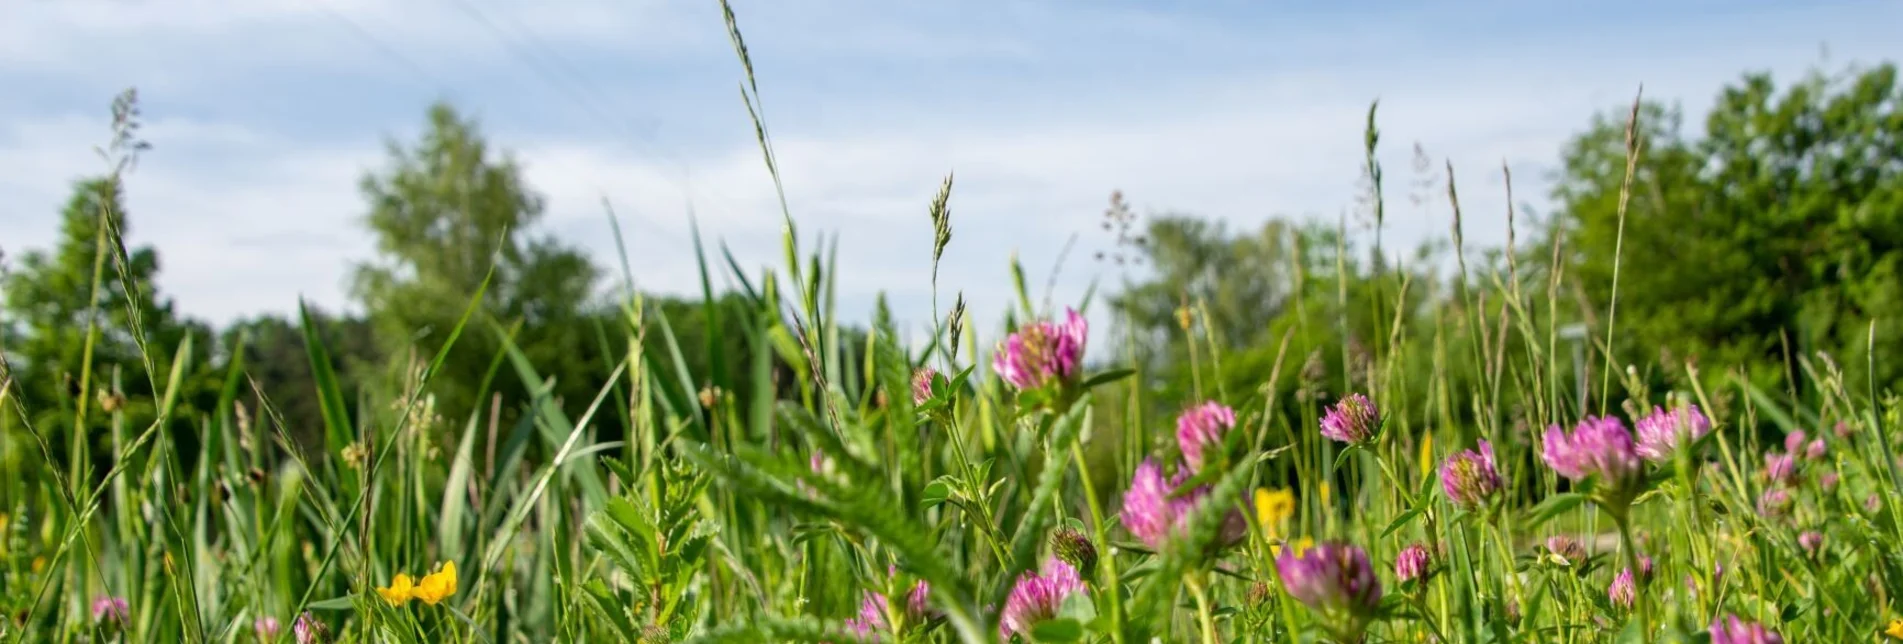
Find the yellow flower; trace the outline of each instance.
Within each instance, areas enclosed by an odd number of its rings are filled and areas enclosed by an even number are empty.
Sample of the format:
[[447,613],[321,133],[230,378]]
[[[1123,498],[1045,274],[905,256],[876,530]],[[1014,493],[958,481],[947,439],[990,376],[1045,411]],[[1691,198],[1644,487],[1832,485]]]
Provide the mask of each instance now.
[[439,572],[427,575],[415,586],[412,596],[430,605],[434,605],[455,593],[457,589],[457,574],[454,562],[450,561],[443,564]]
[[1319,493],[1321,502],[1324,507],[1330,507],[1331,492],[1330,484],[1324,480],[1319,486]]
[[1890,637],[1903,640],[1903,619],[1892,619],[1884,633]]
[[1419,470],[1424,478],[1432,469],[1433,442],[1433,434],[1424,432],[1419,450],[1418,462],[1419,466]]
[[400,606],[412,598],[414,589],[411,577],[403,573],[397,573],[388,588],[378,588],[377,591],[387,603],[393,606]]
[[1295,497],[1292,491],[1287,489],[1270,490],[1265,488],[1258,488],[1253,495],[1257,519],[1266,536],[1271,539],[1278,537],[1282,529],[1295,512]]
[[[1314,540],[1307,536],[1292,540],[1288,543],[1294,548],[1294,554],[1299,557],[1303,555],[1314,546]],[[1273,556],[1280,557],[1282,550],[1282,544],[1271,545],[1271,551]]]

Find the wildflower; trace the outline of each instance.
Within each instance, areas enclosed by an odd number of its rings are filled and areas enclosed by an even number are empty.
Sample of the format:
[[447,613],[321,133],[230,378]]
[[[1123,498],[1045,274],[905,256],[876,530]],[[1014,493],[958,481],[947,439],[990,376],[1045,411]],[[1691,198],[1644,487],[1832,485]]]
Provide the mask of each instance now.
[[1269,490],[1265,488],[1258,488],[1254,494],[1254,503],[1257,520],[1265,534],[1272,539],[1280,536],[1283,529],[1295,511],[1296,500],[1292,491],[1287,489]]
[[1903,640],[1903,619],[1893,619],[1889,624],[1884,634],[1896,639]]
[[304,611],[295,621],[293,625],[293,631],[297,644],[327,644],[330,640],[330,631],[325,623],[316,619],[310,612]]
[[1418,544],[1406,546],[1397,556],[1394,565],[1394,571],[1397,579],[1403,583],[1408,583],[1422,578],[1427,574],[1432,563],[1430,555],[1424,547]]
[[1690,442],[1695,441],[1707,434],[1711,427],[1710,422],[1695,405],[1684,405],[1668,410],[1655,406],[1652,414],[1635,422],[1638,436],[1638,453],[1646,459],[1655,462],[1669,461],[1676,452]]
[[1807,439],[1807,434],[1802,430],[1794,430],[1787,434],[1784,440],[1785,452],[1789,454],[1796,454],[1802,451]]
[[1334,542],[1323,542],[1304,554],[1284,553],[1276,558],[1276,568],[1286,592],[1291,596],[1317,613],[1337,638],[1346,641],[1356,641],[1379,607],[1382,589],[1366,553],[1360,547]]
[[258,640],[262,642],[270,642],[275,640],[280,631],[280,623],[275,617],[267,616],[260,616],[254,620],[253,627]]
[[1788,511],[1792,503],[1792,499],[1788,491],[1781,488],[1774,488],[1763,493],[1758,500],[1758,511],[1760,515],[1771,518],[1783,517]]
[[1079,374],[1087,336],[1088,322],[1073,310],[1067,309],[1065,322],[1036,321],[1026,325],[998,345],[993,357],[993,369],[1000,377],[1020,391],[1041,388],[1054,382],[1068,381]]
[[1760,624],[1745,622],[1734,615],[1727,615],[1727,617],[1714,621],[1709,629],[1711,644],[1783,644],[1783,638],[1774,632],[1770,631]]
[[1234,427],[1236,420],[1234,410],[1218,402],[1211,401],[1188,409],[1178,417],[1176,438],[1185,460],[1193,471],[1200,471],[1204,463],[1205,450],[1222,446],[1225,433]]
[[123,625],[130,617],[128,600],[122,597],[112,596],[100,596],[95,598],[91,605],[91,611],[94,621],[103,624],[116,624]]
[[1443,464],[1440,475],[1443,489],[1447,497],[1456,505],[1469,510],[1479,507],[1490,501],[1502,486],[1502,481],[1496,469],[1493,451],[1489,442],[1482,439],[1479,443],[1479,452],[1465,450],[1451,457]]
[[1773,452],[1765,454],[1764,476],[1768,481],[1780,484],[1789,485],[1795,483],[1796,463],[1791,453],[1777,453]]
[[1173,527],[1176,519],[1169,495],[1175,485],[1165,479],[1160,466],[1150,459],[1146,459],[1136,469],[1131,485],[1124,498],[1121,520],[1126,529],[1151,548],[1157,548]]
[[1826,493],[1833,492],[1840,482],[1840,476],[1838,472],[1833,471],[1822,474],[1819,478],[1819,486]]
[[1379,412],[1375,404],[1362,394],[1356,393],[1341,398],[1325,415],[1321,421],[1321,434],[1325,437],[1342,443],[1355,444],[1364,443],[1372,438],[1379,424]]
[[1007,638],[1013,633],[1028,635],[1036,624],[1055,617],[1063,604],[1070,596],[1088,592],[1076,570],[1062,561],[1054,558],[1045,561],[1040,574],[1025,573],[1015,584],[1005,604],[1000,624],[1000,637]]
[[933,368],[921,366],[914,370],[912,381],[912,395],[915,405],[922,405],[933,397],[932,385],[937,373]]
[[1635,443],[1621,421],[1615,417],[1588,417],[1577,424],[1572,432],[1568,433],[1556,425],[1549,428],[1544,436],[1542,458],[1552,469],[1571,480],[1578,482],[1597,475],[1603,483],[1614,484],[1625,482],[1640,473],[1640,461]]
[[415,586],[411,577],[405,573],[399,573],[394,576],[390,586],[376,589],[379,595],[388,603],[393,606],[401,606],[412,598]]
[[[1208,496],[1209,489],[1206,485],[1172,498],[1171,493],[1189,478],[1187,469],[1180,471],[1171,479],[1165,479],[1161,469],[1152,459],[1146,459],[1135,471],[1130,489],[1126,492],[1121,519],[1127,529],[1149,547],[1158,548],[1170,536],[1183,528],[1191,511]],[[1241,513],[1231,511],[1224,519],[1218,539],[1220,545],[1232,543],[1241,539],[1246,533],[1247,528]]]
[[1827,446],[1823,438],[1813,439],[1807,446],[1804,454],[1808,460],[1821,460],[1826,454]]
[[1587,555],[1583,545],[1571,537],[1563,535],[1553,535],[1546,540],[1546,546],[1549,552],[1560,560],[1560,564],[1570,566],[1583,563]]
[[443,562],[438,572],[427,575],[417,583],[412,593],[415,598],[424,602],[429,605],[434,605],[457,592],[458,581],[456,567],[454,561]]
[[1870,494],[1866,498],[1863,504],[1866,511],[1872,513],[1878,512],[1881,508],[1881,501],[1878,495],[1874,494]]
[[1805,550],[1807,555],[1813,557],[1817,557],[1824,540],[1824,536],[1821,532],[1815,531],[1806,531],[1799,535],[1798,540],[1799,545]]
[[1633,606],[1637,597],[1636,585],[1630,568],[1624,568],[1615,578],[1608,589],[1608,598],[1616,605],[1629,611]]
[[1287,545],[1294,554],[1299,557],[1315,547],[1315,542],[1312,537],[1303,536],[1298,539],[1286,540],[1282,543],[1271,544],[1271,555],[1280,558],[1283,551],[1283,545]]
[[[886,596],[866,590],[863,596],[859,613],[856,618],[847,620],[848,625],[854,629],[856,633],[862,636],[870,635],[874,631],[889,631],[894,629],[887,618],[891,607]],[[905,618],[908,623],[926,619],[929,615],[928,603],[929,585],[923,581],[918,581],[906,595]]]
[[1080,572],[1095,571],[1098,556],[1095,546],[1087,536],[1078,530],[1066,527],[1055,530],[1049,535],[1049,542],[1053,555]]
[[1842,421],[1838,421],[1834,427],[1834,433],[1841,439],[1848,440],[1853,433],[1852,427],[1848,424]]

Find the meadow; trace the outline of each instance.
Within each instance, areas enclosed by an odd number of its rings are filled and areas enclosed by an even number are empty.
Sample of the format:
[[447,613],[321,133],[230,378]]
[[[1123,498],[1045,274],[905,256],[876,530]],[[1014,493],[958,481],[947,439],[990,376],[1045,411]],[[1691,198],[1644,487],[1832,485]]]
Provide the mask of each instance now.
[[[239,347],[191,333],[172,343],[137,341],[136,369],[94,370],[95,344],[149,335],[121,230],[105,208],[93,215],[87,304],[63,347],[84,356],[56,415],[29,408],[16,343],[0,376],[6,473],[0,495],[0,641],[9,642],[1197,642],[1838,642],[1903,640],[1903,475],[1898,472],[1898,408],[1877,316],[1845,324],[1863,352],[1790,351],[1773,366],[1701,362],[1628,339],[1620,280],[1654,280],[1668,257],[1623,248],[1650,113],[1635,102],[1618,128],[1610,293],[1588,298],[1558,259],[1573,252],[1563,234],[1479,259],[1465,255],[1457,186],[1445,180],[1458,273],[1441,278],[1360,258],[1346,227],[1292,246],[1290,304],[1248,352],[1226,343],[1208,297],[1164,293],[1164,338],[1142,349],[1079,314],[1114,302],[1095,291],[1072,303],[1037,297],[1023,267],[1013,266],[1017,298],[1002,321],[968,320],[962,293],[935,294],[929,337],[904,342],[884,306],[861,318],[834,306],[837,249],[802,233],[792,207],[780,212],[784,262],[761,273],[695,243],[704,295],[691,322],[629,289],[580,347],[598,368],[580,398],[557,393],[564,354],[533,355],[517,343],[519,324],[486,309],[497,269],[465,291],[433,349],[395,357],[381,386],[349,386],[333,335],[307,310],[297,331],[316,423],[289,422]],[[935,243],[916,252],[936,269],[957,228],[953,178],[920,203]],[[777,187],[780,175],[738,19],[726,14],[765,168]],[[438,413],[439,382],[459,376],[479,383],[464,416]],[[1379,131],[1371,108],[1366,143],[1380,258]]]

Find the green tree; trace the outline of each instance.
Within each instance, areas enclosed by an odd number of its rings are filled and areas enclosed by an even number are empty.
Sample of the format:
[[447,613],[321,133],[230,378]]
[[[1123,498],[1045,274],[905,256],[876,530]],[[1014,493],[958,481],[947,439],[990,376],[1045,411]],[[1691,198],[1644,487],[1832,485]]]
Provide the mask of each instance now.
[[[1615,253],[1622,253],[1617,280],[1617,335],[1626,358],[1665,350],[1723,368],[1744,364],[1762,381],[1795,368],[1794,360],[1825,351],[1861,383],[1866,351],[1876,351],[1879,381],[1893,386],[1903,374],[1903,363],[1890,359],[1903,345],[1903,192],[1903,94],[1894,64],[1831,76],[1815,71],[1781,92],[1768,74],[1751,74],[1723,90],[1706,120],[1703,138],[1684,134],[1677,111],[1649,103],[1640,110],[1641,159],[1632,183],[1620,250],[1618,206],[1625,170],[1625,113],[1600,116],[1565,148],[1563,173],[1554,193],[1566,239],[1568,273],[1578,279],[1594,313],[1602,315],[1612,299]],[[1871,320],[1877,321],[1875,348],[1868,345]]]
[[[421,364],[438,352],[494,264],[494,275],[483,298],[482,313],[465,330],[438,377],[433,392],[446,419],[460,419],[476,408],[482,379],[501,346],[488,324],[521,325],[515,342],[571,402],[594,395],[587,376],[600,370],[598,353],[584,313],[598,276],[597,270],[580,251],[530,232],[543,215],[543,200],[523,180],[518,164],[506,153],[493,153],[473,121],[460,116],[450,105],[438,103],[428,110],[428,130],[412,147],[390,142],[391,168],[365,177],[360,187],[371,209],[365,221],[377,239],[378,258],[354,268],[353,295],[361,302],[386,354]],[[519,401],[527,389],[506,365],[493,388]]]

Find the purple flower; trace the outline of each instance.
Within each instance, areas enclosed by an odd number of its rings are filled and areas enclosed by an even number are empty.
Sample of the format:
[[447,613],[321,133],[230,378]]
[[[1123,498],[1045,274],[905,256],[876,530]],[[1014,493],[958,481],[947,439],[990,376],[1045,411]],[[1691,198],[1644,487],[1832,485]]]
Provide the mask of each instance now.
[[1356,640],[1380,604],[1382,589],[1367,555],[1360,547],[1334,542],[1322,542],[1298,556],[1293,549],[1285,549],[1276,560],[1276,568],[1285,589],[1289,595],[1319,614],[1341,640]]
[[1325,437],[1342,443],[1357,444],[1371,440],[1379,424],[1379,412],[1374,403],[1362,394],[1354,393],[1341,398],[1324,416],[1321,421],[1321,434]]
[[1781,453],[1771,452],[1764,455],[1765,462],[1764,473],[1767,480],[1775,483],[1787,485],[1795,483],[1796,462],[1791,453]]
[[1758,501],[1758,511],[1760,515],[1770,518],[1778,518],[1787,514],[1792,504],[1792,498],[1787,490],[1780,488],[1774,488],[1763,493]]
[[1424,577],[1429,571],[1432,561],[1429,553],[1422,545],[1414,544],[1406,547],[1396,556],[1394,567],[1395,575],[1400,582],[1407,583]]
[[[892,631],[893,627],[888,621],[890,606],[888,599],[885,595],[865,590],[857,617],[846,620],[847,625],[858,635],[863,637],[872,636],[879,632]],[[905,623],[910,624],[919,622],[930,618],[932,614],[928,606],[929,584],[922,580],[915,583],[906,594]],[[889,567],[889,573],[896,574],[896,570]]]
[[1802,430],[1794,430],[1787,434],[1784,440],[1785,452],[1791,454],[1796,454],[1802,451],[1807,439],[1807,434]]
[[1044,562],[1041,574],[1027,572],[1016,582],[1006,602],[999,627],[1001,638],[1008,638],[1013,633],[1028,635],[1035,624],[1055,617],[1065,600],[1074,594],[1085,593],[1087,589],[1075,569],[1062,561],[1052,558]]
[[1838,421],[1834,427],[1834,433],[1841,439],[1848,440],[1853,433],[1851,426],[1842,421]]
[[933,397],[932,384],[938,372],[929,367],[921,366],[914,370],[912,381],[912,395],[915,405],[922,405]]
[[1710,422],[1695,405],[1684,405],[1668,410],[1655,406],[1652,414],[1636,421],[1638,440],[1637,452],[1644,458],[1654,462],[1668,461],[1683,446],[1708,434],[1711,426]]
[[1629,611],[1635,603],[1637,596],[1636,585],[1630,568],[1623,568],[1608,588],[1608,596],[1612,603]]
[[1819,478],[1819,484],[1823,491],[1828,492],[1833,492],[1840,482],[1840,476],[1838,472],[1832,471],[1822,474]]
[[[1210,489],[1207,485],[1196,488],[1176,497],[1171,497],[1171,493],[1189,479],[1188,469],[1179,470],[1175,477],[1165,480],[1160,466],[1152,459],[1147,459],[1137,467],[1130,489],[1125,493],[1123,508],[1120,518],[1126,529],[1151,548],[1158,549],[1171,536],[1179,532],[1185,525],[1191,511],[1208,496]],[[1239,511],[1231,511],[1226,515],[1218,537],[1218,546],[1231,544],[1246,536],[1247,523]]]
[[1821,532],[1815,531],[1804,531],[1798,538],[1799,545],[1811,556],[1816,556],[1824,541],[1824,536]]
[[281,629],[280,623],[275,617],[267,616],[262,616],[254,619],[254,632],[259,640],[263,642],[269,642],[274,641]]
[[1211,401],[1187,409],[1178,417],[1176,437],[1181,451],[1192,471],[1200,471],[1204,463],[1205,450],[1222,446],[1225,433],[1234,427],[1236,420],[1232,409],[1218,402]]
[[1632,436],[1617,417],[1588,417],[1579,422],[1570,434],[1557,426],[1549,427],[1543,438],[1542,459],[1555,471],[1575,482],[1597,476],[1602,484],[1622,489],[1642,475],[1642,462]]
[[325,623],[316,619],[310,612],[306,611],[299,615],[293,625],[293,631],[297,644],[327,644],[330,640],[330,631]]
[[1562,558],[1570,565],[1576,566],[1583,563],[1587,556],[1585,549],[1576,539],[1563,535],[1555,535],[1548,538],[1545,544],[1549,552]]
[[1881,508],[1881,501],[1878,495],[1874,494],[1870,494],[1865,498],[1863,505],[1866,511],[1872,513],[1878,512]]
[[1827,445],[1823,438],[1817,438],[1808,443],[1805,450],[1805,455],[1808,460],[1820,460],[1826,455]]
[[1479,451],[1465,450],[1449,458],[1442,466],[1440,475],[1444,493],[1454,504],[1469,510],[1482,506],[1500,490],[1503,484],[1495,465],[1494,453],[1489,442],[1482,439],[1479,443]]
[[95,598],[91,605],[91,613],[96,623],[122,624],[130,618],[128,600],[122,597],[108,596],[100,596]]
[[1759,624],[1742,621],[1734,615],[1727,615],[1727,617],[1714,621],[1709,629],[1711,644],[1783,644],[1783,638]]
[[993,356],[993,369],[1002,378],[1018,390],[1038,389],[1055,381],[1068,381],[1079,374],[1087,337],[1088,323],[1082,316],[1067,307],[1065,320],[1061,323],[1040,320],[1025,325],[998,345]]

